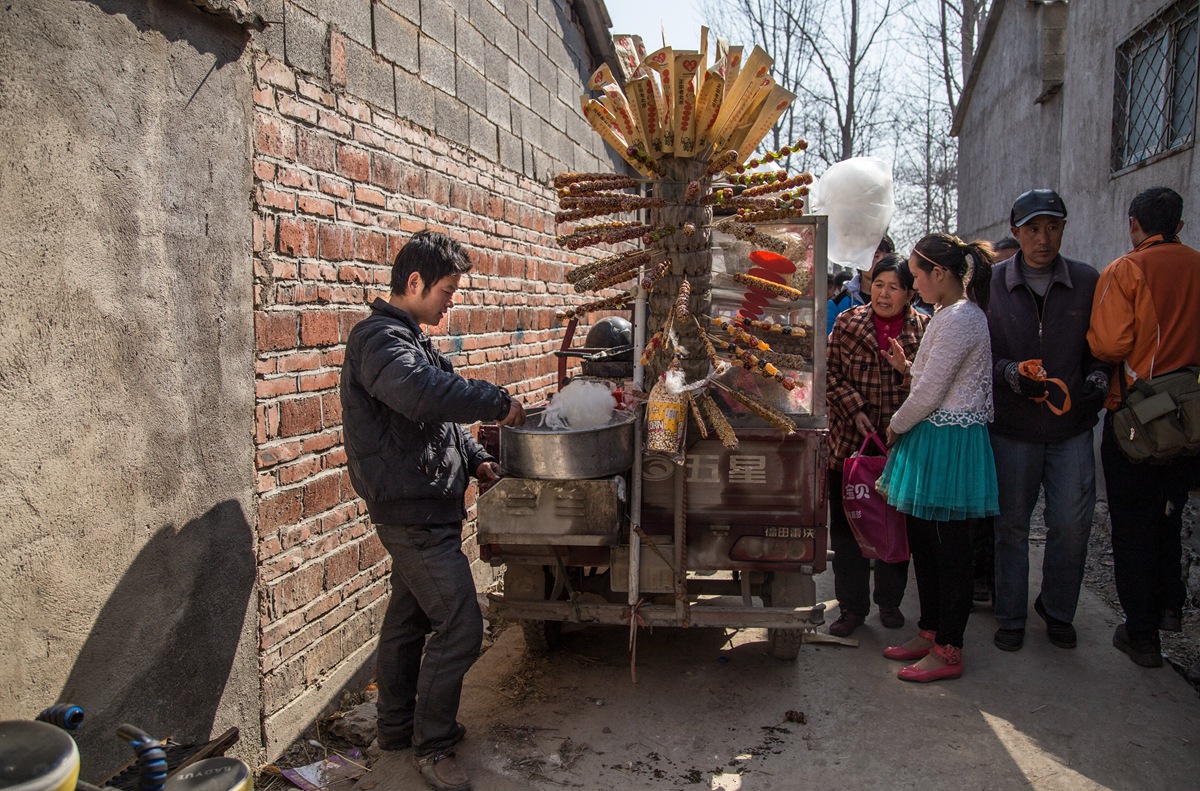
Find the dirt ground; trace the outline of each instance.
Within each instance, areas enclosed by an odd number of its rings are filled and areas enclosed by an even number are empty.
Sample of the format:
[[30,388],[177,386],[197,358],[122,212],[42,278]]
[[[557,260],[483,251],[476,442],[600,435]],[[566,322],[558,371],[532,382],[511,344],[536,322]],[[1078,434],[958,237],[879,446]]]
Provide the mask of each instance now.
[[[1139,669],[1110,645],[1117,622],[1106,516],[1101,508],[1093,537],[1086,584],[1076,621],[1081,645],[1071,652],[1052,647],[1033,616],[1023,651],[1005,654],[990,644],[995,623],[986,604],[973,614],[967,630],[964,678],[927,685],[904,684],[894,677],[899,665],[880,656],[883,647],[906,638],[915,626],[892,632],[881,627],[874,613],[857,633],[859,647],[806,644],[797,662],[781,662],[766,655],[763,630],[667,629],[640,632],[637,638],[637,683],[632,683],[628,629],[591,626],[570,636],[549,656],[527,652],[520,628],[503,628],[467,677],[460,718],[470,730],[458,753],[477,789],[763,789],[959,788],[964,789],[1191,789],[1200,777],[1200,694],[1182,677],[1200,660],[1200,611],[1187,607],[1184,636],[1164,638],[1164,651],[1180,671]],[[415,791],[424,787],[406,751],[375,761],[355,791]],[[1194,498],[1187,515],[1189,551],[1194,551],[1198,504]],[[818,597],[832,599],[832,574],[819,576]],[[912,582],[902,610],[916,622],[915,586]],[[1035,526],[1031,563],[1039,569],[1043,543]]]

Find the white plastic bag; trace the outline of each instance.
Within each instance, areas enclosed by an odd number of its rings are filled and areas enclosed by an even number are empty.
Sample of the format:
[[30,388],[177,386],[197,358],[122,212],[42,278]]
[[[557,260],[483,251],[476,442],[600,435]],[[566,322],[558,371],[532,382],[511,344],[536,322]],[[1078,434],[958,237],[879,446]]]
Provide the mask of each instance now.
[[828,261],[866,271],[871,267],[872,257],[887,229],[895,209],[891,164],[877,157],[856,157],[835,164],[828,168],[812,188],[809,203],[812,213],[829,215]]

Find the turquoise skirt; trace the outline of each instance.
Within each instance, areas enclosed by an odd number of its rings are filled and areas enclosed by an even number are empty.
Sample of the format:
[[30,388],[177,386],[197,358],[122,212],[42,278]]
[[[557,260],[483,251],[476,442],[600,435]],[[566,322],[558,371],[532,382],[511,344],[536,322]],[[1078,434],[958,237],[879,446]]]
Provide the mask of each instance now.
[[885,468],[876,485],[891,505],[903,513],[931,521],[949,521],[998,515],[998,491],[994,459],[986,426],[979,424],[968,426],[938,426],[923,420],[911,430],[900,436],[890,453]]

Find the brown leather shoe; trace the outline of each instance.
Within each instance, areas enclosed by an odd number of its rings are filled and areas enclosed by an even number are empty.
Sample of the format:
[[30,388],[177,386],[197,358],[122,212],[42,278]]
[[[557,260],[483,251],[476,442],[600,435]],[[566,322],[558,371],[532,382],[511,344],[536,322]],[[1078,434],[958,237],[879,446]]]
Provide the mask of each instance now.
[[439,791],[469,791],[472,787],[468,776],[457,762],[455,752],[451,750],[443,750],[427,756],[415,758],[415,766],[430,787]]
[[863,616],[848,610],[842,610],[838,618],[829,628],[829,634],[838,637],[848,637],[865,621]]

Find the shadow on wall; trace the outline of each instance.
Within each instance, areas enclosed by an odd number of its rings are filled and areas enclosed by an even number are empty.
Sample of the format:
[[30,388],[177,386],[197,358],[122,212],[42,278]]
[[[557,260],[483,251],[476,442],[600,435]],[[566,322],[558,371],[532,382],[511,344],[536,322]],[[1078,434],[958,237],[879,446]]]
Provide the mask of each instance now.
[[239,59],[249,40],[248,28],[263,29],[263,20],[252,12],[239,19],[236,4],[210,3],[197,3],[211,8],[207,14],[192,3],[175,0],[90,0],[91,3],[109,15],[125,17],[142,32],[154,30],[170,41],[185,41],[198,52],[212,54],[216,59],[214,70]]
[[236,500],[224,501],[178,530],[169,524],[158,530],[134,560],[103,607],[57,700],[82,705],[86,718],[78,737],[86,780],[98,781],[134,756],[114,732],[125,721],[160,737],[170,735],[183,744],[207,741],[233,665],[255,580],[256,566],[252,546],[252,529]]

